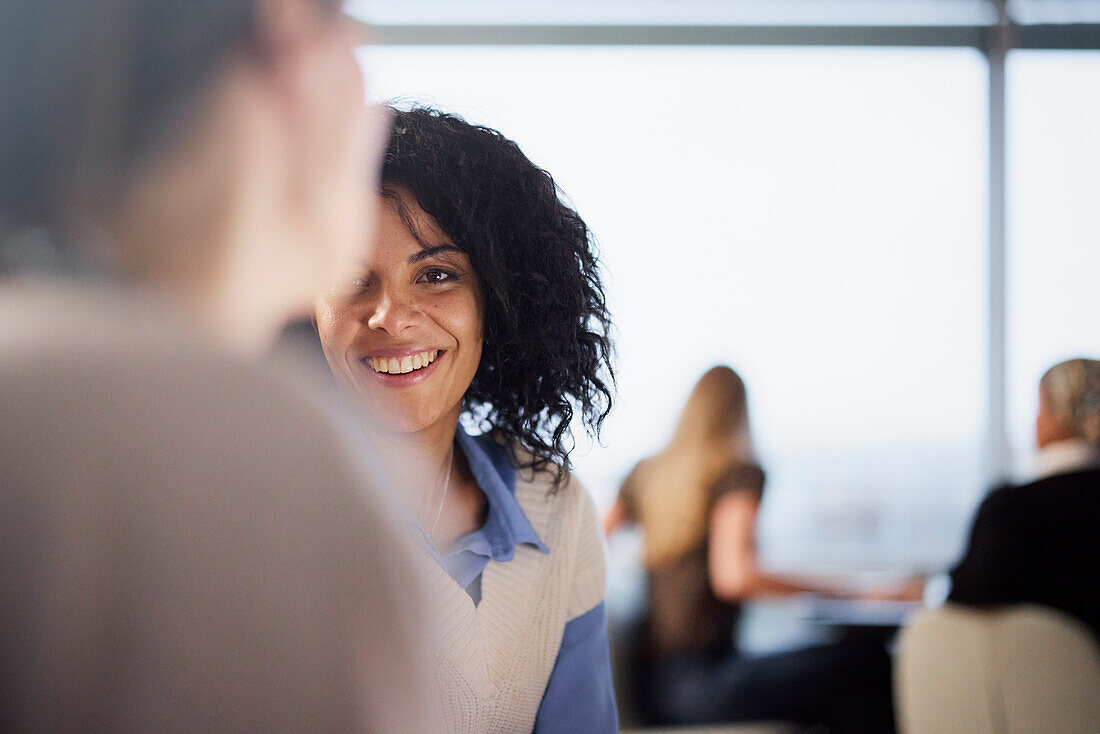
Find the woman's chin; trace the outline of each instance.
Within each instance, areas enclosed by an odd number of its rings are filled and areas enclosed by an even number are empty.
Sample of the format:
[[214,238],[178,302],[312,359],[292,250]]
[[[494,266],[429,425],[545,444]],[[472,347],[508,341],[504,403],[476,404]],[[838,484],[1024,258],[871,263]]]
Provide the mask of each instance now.
[[394,435],[411,436],[419,433],[427,429],[431,426],[430,422],[408,419],[404,420],[394,419],[379,419],[376,423],[378,429]]
[[437,424],[442,417],[433,413],[424,413],[416,411],[400,410],[389,410],[375,402],[367,402],[367,416],[372,427],[376,430],[387,434],[404,435],[416,434],[426,430]]

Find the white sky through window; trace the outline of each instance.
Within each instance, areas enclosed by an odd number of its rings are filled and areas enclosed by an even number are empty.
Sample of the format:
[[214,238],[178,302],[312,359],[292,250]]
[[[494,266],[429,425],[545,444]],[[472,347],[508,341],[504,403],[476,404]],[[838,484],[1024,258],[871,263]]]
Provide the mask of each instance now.
[[1045,369],[1063,359],[1082,356],[1100,359],[1100,320],[1097,294],[1100,288],[1100,164],[1100,52],[1016,52],[1009,57],[1008,116],[1009,306],[1009,385],[1010,431],[1018,467],[1027,470],[1032,452],[1038,381]]

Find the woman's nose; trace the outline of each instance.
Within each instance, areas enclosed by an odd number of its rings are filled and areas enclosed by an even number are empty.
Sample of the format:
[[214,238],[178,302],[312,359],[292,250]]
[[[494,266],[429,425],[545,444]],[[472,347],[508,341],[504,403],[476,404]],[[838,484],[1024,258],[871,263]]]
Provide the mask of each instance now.
[[395,335],[415,324],[420,312],[412,300],[402,294],[391,291],[382,292],[372,311],[367,314],[367,326],[372,329],[385,331],[391,334]]

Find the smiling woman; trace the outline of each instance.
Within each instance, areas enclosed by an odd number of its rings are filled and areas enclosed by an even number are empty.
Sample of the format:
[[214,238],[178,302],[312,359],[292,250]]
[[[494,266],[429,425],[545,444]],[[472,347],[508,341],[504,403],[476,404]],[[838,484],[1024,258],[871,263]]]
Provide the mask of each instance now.
[[[610,408],[609,322],[597,260],[585,223],[561,199],[552,178],[499,133],[433,110],[395,111],[394,135],[385,159],[379,235],[372,256],[350,288],[319,300],[317,326],[330,367],[363,410],[363,426],[415,521],[421,540],[434,622],[443,639],[437,653],[439,691],[451,732],[615,732],[617,720],[611,683],[604,592],[604,563],[594,503],[569,473],[570,423],[576,410],[594,432]],[[473,437],[458,425],[464,413],[482,432]]]
[[462,401],[481,360],[483,296],[468,256],[454,245],[417,203],[408,188],[385,188],[379,233],[370,267],[354,281],[352,293],[325,302],[318,325],[330,364],[346,385],[362,398],[363,405],[380,425],[401,433],[416,433],[440,426],[448,443],[462,408]]

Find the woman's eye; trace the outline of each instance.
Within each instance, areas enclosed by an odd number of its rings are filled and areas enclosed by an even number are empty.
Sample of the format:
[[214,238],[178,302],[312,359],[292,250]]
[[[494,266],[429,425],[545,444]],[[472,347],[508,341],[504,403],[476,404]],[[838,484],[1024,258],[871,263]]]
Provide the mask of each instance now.
[[447,282],[457,277],[452,273],[448,271],[439,269],[431,269],[424,272],[419,279],[422,282],[435,284]]

